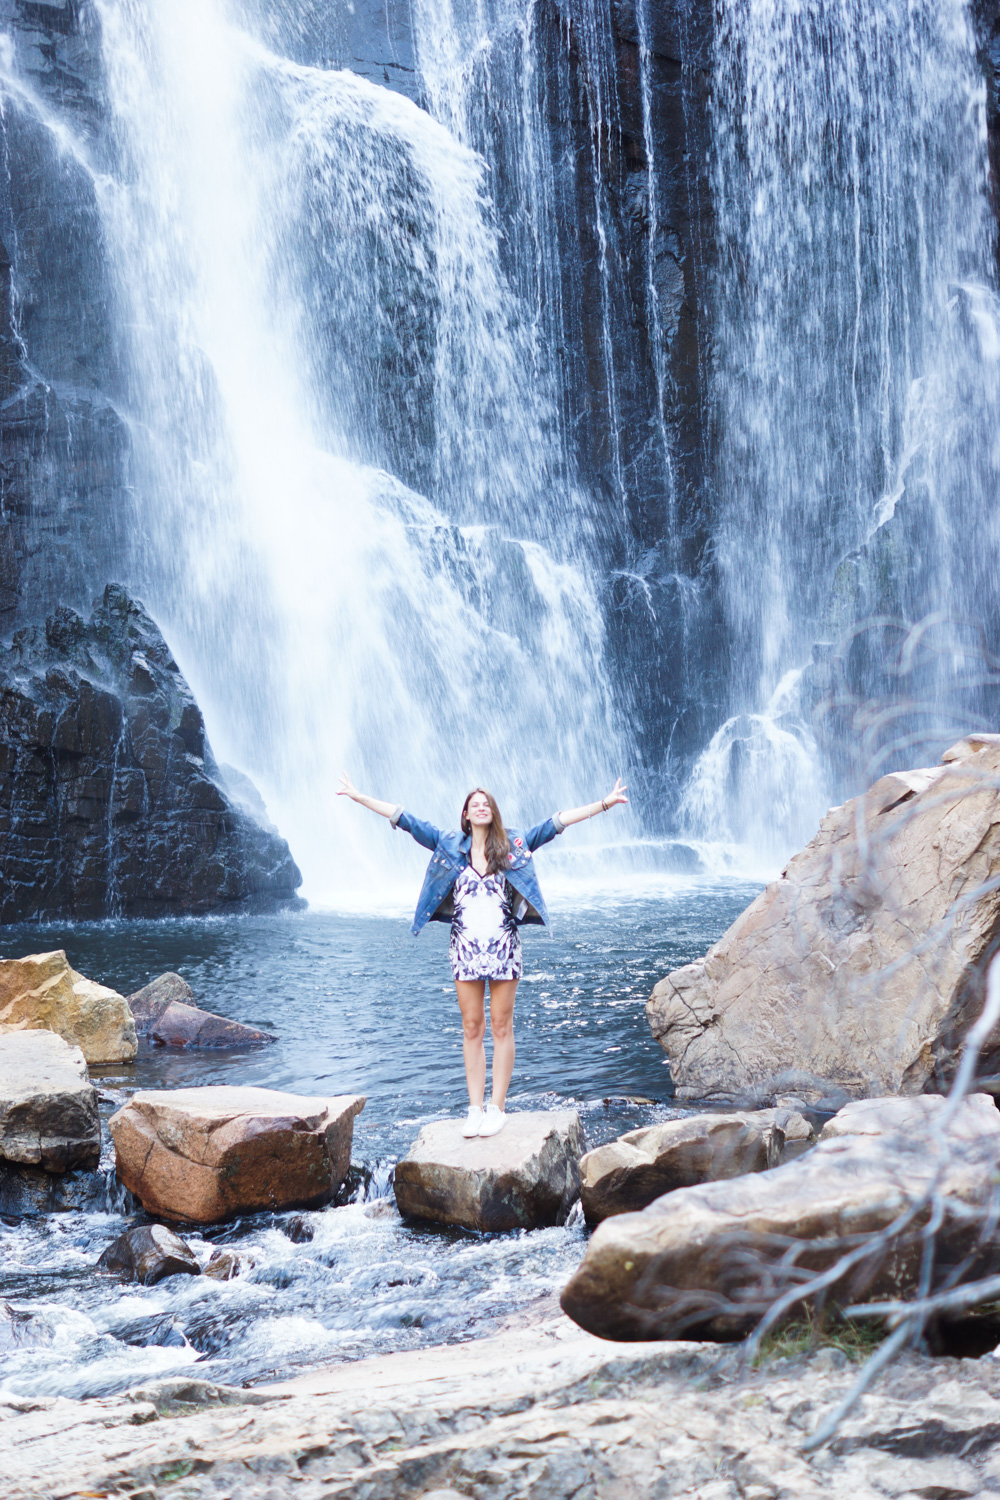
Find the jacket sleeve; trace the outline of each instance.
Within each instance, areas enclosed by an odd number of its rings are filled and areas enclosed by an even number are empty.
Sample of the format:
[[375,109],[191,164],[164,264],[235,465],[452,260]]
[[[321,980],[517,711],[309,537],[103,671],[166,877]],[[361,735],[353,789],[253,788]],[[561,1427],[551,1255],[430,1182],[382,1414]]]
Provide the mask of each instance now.
[[551,817],[527,830],[525,834],[525,840],[528,847],[532,852],[553,839],[564,831],[565,827],[558,815],[557,813]]
[[391,827],[399,828],[408,833],[422,846],[433,851],[442,836],[440,830],[430,823],[417,818],[398,806],[390,819]]

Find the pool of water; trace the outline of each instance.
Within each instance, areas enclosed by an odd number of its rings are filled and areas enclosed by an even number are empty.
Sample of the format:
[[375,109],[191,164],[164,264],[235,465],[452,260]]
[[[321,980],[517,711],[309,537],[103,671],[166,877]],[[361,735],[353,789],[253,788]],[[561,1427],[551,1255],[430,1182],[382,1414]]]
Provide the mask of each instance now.
[[[127,1224],[143,1217],[116,1187],[106,1147],[107,1192],[95,1209],[0,1222],[0,1294],[15,1318],[0,1325],[0,1385],[19,1394],[93,1395],[127,1388],[155,1376],[186,1371],[227,1383],[254,1382],[345,1358],[477,1336],[537,1299],[559,1290],[582,1253],[585,1231],[578,1217],[562,1228],[488,1236],[414,1226],[401,1221],[391,1197],[391,1168],[428,1120],[463,1113],[466,1099],[457,1008],[448,970],[446,927],[435,923],[414,941],[405,916],[308,912],[289,916],[4,930],[1,949],[6,958],[63,946],[75,968],[128,994],[165,969],[183,974],[203,1008],[276,1031],[279,1040],[263,1050],[201,1053],[142,1047],[134,1065],[92,1070],[107,1115],[138,1088],[244,1083],[318,1094],[365,1093],[369,1103],[355,1125],[351,1201],[313,1212],[254,1216],[186,1237],[203,1263],[217,1246],[231,1246],[244,1256],[245,1271],[229,1283],[179,1275],[148,1289],[120,1283],[94,1270],[100,1253]],[[651,891],[565,892],[553,899],[553,936],[529,927],[524,933],[525,970],[516,1008],[517,1062],[509,1109],[573,1107],[579,1109],[590,1146],[672,1113],[669,1071],[647,1028],[642,1005],[661,975],[703,953],[755,895],[754,884],[676,880]]]

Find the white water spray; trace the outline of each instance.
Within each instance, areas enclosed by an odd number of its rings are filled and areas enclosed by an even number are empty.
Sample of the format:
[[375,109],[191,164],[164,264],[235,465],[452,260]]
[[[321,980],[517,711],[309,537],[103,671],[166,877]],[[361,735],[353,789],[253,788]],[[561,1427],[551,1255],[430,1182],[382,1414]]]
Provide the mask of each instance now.
[[[738,0],[718,10],[713,116],[713,178],[720,256],[713,310],[720,516],[714,540],[734,661],[731,714],[698,764],[684,805],[702,837],[749,837],[788,852],[812,820],[818,787],[812,736],[795,704],[776,716],[768,707],[788,672],[809,661],[813,642],[838,639],[859,617],[938,618],[916,702],[900,704],[900,729],[889,713],[883,739],[897,734],[905,757],[934,755],[976,704],[966,649],[988,619],[993,627],[1000,572],[1000,451],[996,437],[1000,376],[994,233],[987,193],[985,90],[969,0],[836,0],[820,5],[793,0]],[[885,701],[914,691],[893,680],[898,638],[886,636],[853,663],[856,693]],[[879,774],[887,748],[873,742],[857,774]]]
[[[304,870],[308,895],[335,899],[386,878],[385,846],[361,815],[332,796],[342,765],[369,789],[450,824],[466,788],[483,780],[498,793],[511,820],[533,819],[590,794],[620,762],[604,671],[601,616],[590,584],[590,503],[567,479],[547,392],[535,377],[525,314],[502,280],[479,157],[415,105],[350,73],[304,68],[266,50],[219,0],[99,0],[118,161],[103,205],[127,348],[145,592],[203,703],[217,752],[254,774]],[[408,872],[414,864],[402,840],[388,846]]]

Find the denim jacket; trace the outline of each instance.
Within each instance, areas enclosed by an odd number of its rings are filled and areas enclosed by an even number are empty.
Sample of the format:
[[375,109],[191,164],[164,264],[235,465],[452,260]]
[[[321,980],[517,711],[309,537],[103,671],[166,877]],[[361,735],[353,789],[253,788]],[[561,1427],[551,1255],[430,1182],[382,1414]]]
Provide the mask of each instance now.
[[[468,861],[472,837],[457,831],[443,832],[431,824],[415,817],[400,807],[396,808],[390,820],[393,827],[409,833],[422,846],[433,851],[420,894],[411,933],[416,937],[429,920],[450,922],[453,915],[452,887]],[[548,925],[548,916],[533,866],[532,852],[551,840],[566,828],[557,815],[525,831],[507,829],[511,847],[505,878],[521,898],[516,914],[518,925],[529,923]]]

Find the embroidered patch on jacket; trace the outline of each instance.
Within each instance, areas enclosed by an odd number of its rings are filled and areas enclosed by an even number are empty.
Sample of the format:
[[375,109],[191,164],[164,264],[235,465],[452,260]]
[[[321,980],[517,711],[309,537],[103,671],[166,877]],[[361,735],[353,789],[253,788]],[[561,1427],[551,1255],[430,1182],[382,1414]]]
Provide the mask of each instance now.
[[521,838],[515,838],[514,843],[515,847],[519,848],[523,847],[523,842]]

